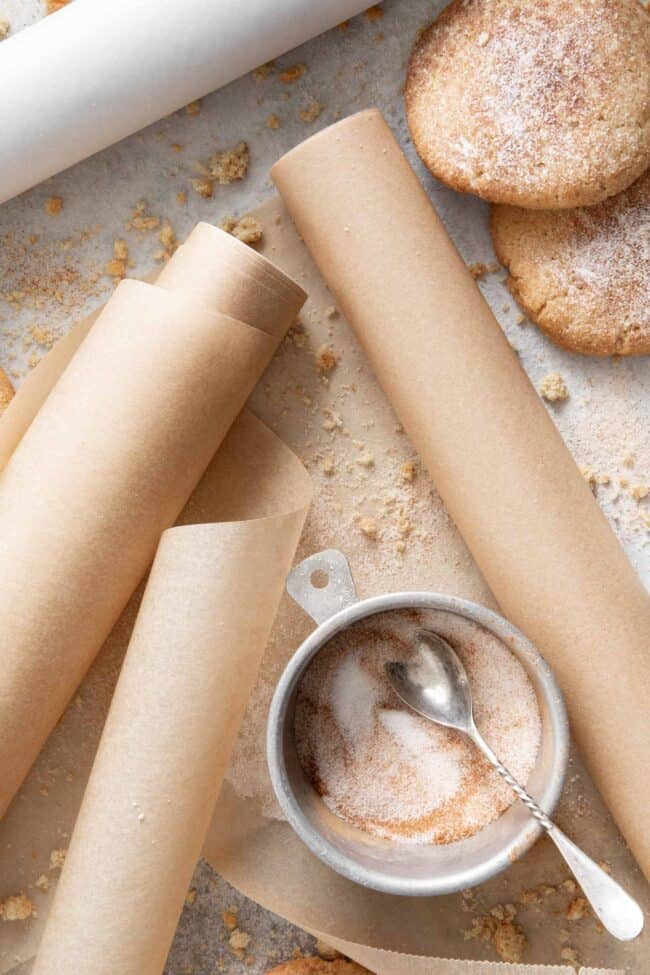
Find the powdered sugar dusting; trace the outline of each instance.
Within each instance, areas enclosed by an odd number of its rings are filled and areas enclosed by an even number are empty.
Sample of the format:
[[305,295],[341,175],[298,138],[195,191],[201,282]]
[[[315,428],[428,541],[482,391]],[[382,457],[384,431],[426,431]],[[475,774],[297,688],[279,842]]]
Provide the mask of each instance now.
[[648,120],[650,31],[647,15],[635,0],[577,0],[567,3],[526,0],[477,0],[451,3],[414,48],[407,85],[409,120],[419,152],[438,176],[495,201],[534,206],[567,206],[596,203],[624,188],[647,167],[650,150],[650,126]]
[[424,624],[447,638],[462,658],[472,686],[476,722],[488,741],[517,777],[525,781],[534,765],[540,741],[541,723],[534,691],[519,661],[495,636],[471,622],[449,613],[420,610],[385,613],[361,622],[337,636],[317,655],[301,681],[296,704],[295,733],[300,762],[328,807],[338,815],[375,834],[408,843],[452,842],[474,833],[496,818],[512,802],[513,794],[462,734],[428,722],[402,705],[385,677],[384,662],[408,658],[416,630]]

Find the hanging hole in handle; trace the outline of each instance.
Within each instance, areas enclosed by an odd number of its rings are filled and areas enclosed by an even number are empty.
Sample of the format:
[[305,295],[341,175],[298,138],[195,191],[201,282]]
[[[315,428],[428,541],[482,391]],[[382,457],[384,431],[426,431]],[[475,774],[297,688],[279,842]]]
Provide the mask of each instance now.
[[325,589],[329,585],[330,579],[329,575],[325,570],[317,569],[310,575],[310,582],[313,587],[317,589]]

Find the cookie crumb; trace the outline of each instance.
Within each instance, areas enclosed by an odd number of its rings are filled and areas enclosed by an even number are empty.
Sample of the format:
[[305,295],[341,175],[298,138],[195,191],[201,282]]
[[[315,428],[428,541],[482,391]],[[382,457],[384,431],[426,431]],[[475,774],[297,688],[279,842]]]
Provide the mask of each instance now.
[[53,849],[50,854],[49,863],[49,870],[61,870],[64,865],[67,853],[67,849],[62,848],[58,849]]
[[367,20],[371,21],[375,21],[383,17],[383,9],[378,5],[373,5],[366,10],[363,15]]
[[259,82],[264,80],[271,74],[275,62],[271,61],[257,67],[250,73],[254,81]]
[[489,273],[493,273],[499,269],[500,265],[496,262],[492,262],[487,264],[483,262],[475,262],[468,265],[468,269],[474,279],[479,279]]
[[335,463],[333,455],[327,455],[323,460],[321,464],[321,468],[324,474],[328,476],[332,476],[335,472]]
[[3,40],[9,36],[10,30],[10,24],[8,20],[4,16],[0,16],[0,40]]
[[247,173],[249,164],[249,149],[246,141],[240,141],[231,149],[216,153],[211,158],[208,165],[209,177],[221,185],[229,185],[235,181],[244,179]]
[[527,945],[527,939],[521,927],[512,920],[507,920],[499,923],[493,935],[492,942],[497,954],[502,961],[516,964],[522,959]]
[[191,102],[185,106],[185,111],[188,116],[194,117],[200,114],[202,104],[200,98]]
[[337,307],[333,305],[329,306],[325,309],[325,315],[327,319],[333,319],[337,318],[339,314]]
[[57,196],[53,196],[46,199],[44,206],[47,213],[51,216],[57,215],[62,211],[64,204],[63,198]]
[[35,887],[45,892],[46,892],[50,889],[51,883],[50,879],[45,874],[41,874],[37,879],[34,884]]
[[222,917],[224,923],[228,930],[233,931],[237,927],[238,913],[235,908],[230,908],[223,912]]
[[160,219],[148,212],[148,206],[146,200],[140,200],[136,205],[131,215],[131,219],[127,224],[127,229],[132,229],[141,232],[148,232],[157,229],[160,225]]
[[206,178],[194,178],[189,181],[194,189],[201,198],[208,199],[212,198],[213,194],[213,181]]
[[308,105],[299,111],[299,116],[302,121],[307,124],[311,123],[317,119],[321,113],[322,107],[319,102],[314,99],[311,99]]
[[589,915],[590,909],[587,900],[582,896],[578,896],[573,899],[566,908],[565,915],[566,918],[571,921],[579,920]]
[[270,114],[266,120],[266,126],[267,128],[275,130],[279,128],[281,124],[280,118],[275,114]]
[[291,84],[303,77],[307,70],[307,66],[303,63],[298,63],[290,67],[281,71],[278,77],[283,84]]
[[25,894],[21,893],[16,895],[11,895],[4,900],[0,905],[0,917],[4,921],[16,921],[25,920],[36,915],[36,910],[34,904]]
[[632,497],[636,500],[640,501],[646,498],[650,492],[650,488],[645,484],[640,484],[632,487],[631,492]]
[[337,365],[338,359],[331,345],[324,344],[315,352],[315,362],[317,370],[321,373],[327,373],[332,371]]
[[539,386],[539,392],[542,397],[549,402],[553,402],[565,400],[569,397],[569,392],[565,382],[561,374],[556,372],[549,374],[542,379]]
[[115,239],[113,243],[113,258],[106,263],[105,268],[105,275],[118,279],[124,278],[126,272],[128,257],[128,248],[126,242],[122,239]]
[[243,958],[245,950],[247,949],[251,941],[251,936],[237,928],[235,928],[232,932],[229,938],[229,944],[234,953],[239,957]]
[[377,540],[378,536],[378,527],[376,522],[373,518],[365,517],[361,517],[358,521],[358,525],[359,529],[364,536],[373,541]]
[[401,465],[400,472],[401,478],[408,483],[410,483],[414,481],[417,475],[417,469],[415,463],[412,461],[407,461]]
[[227,216],[221,221],[220,226],[223,230],[245,243],[250,245],[258,242],[262,239],[263,233],[263,229],[261,223],[253,216],[248,214],[238,218],[231,216]]

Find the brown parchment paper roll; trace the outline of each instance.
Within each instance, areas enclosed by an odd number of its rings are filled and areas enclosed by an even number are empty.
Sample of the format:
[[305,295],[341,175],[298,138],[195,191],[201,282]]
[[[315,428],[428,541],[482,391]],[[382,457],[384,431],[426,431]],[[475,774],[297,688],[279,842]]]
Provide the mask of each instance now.
[[[505,901],[518,904],[521,891],[542,883],[558,883],[566,876],[553,849],[542,840],[509,870],[478,889],[470,903],[457,894],[434,899],[398,897],[368,891],[331,872],[307,851],[286,822],[277,820],[241,780],[243,754],[265,767],[264,738],[267,702],[286,659],[314,625],[285,594],[273,628],[227,778],[222,787],[202,855],[233,885],[265,906],[309,930],[382,975],[571,975],[571,969],[561,964],[557,936],[570,895],[551,897],[548,910],[561,915],[550,927],[548,911],[522,907],[520,919],[529,942],[525,959],[553,963],[515,966],[478,960],[495,955],[490,945],[465,938],[476,916]],[[254,211],[264,228],[263,252],[303,286],[310,296],[301,317],[305,329],[283,343],[250,400],[253,410],[305,460],[335,451],[338,464],[355,466],[356,441],[364,441],[376,457],[376,470],[331,478],[310,464],[317,487],[300,545],[299,558],[332,545],[346,550],[362,597],[391,590],[427,589],[460,595],[496,607],[493,598],[424,471],[420,469],[405,493],[414,530],[402,555],[391,558],[388,540],[370,544],[352,525],[360,493],[374,493],[378,477],[389,487],[404,462],[413,459],[412,446],[396,430],[396,419],[343,316],[329,317],[333,299],[277,197]],[[140,593],[136,591],[0,825],[0,900],[23,891],[33,902],[38,913],[22,923],[0,924],[0,973],[34,957],[51,905],[59,873],[48,866],[52,849],[68,847],[122,659],[134,625]],[[235,423],[179,520],[184,523],[258,518],[261,533],[277,527],[277,537],[292,537],[291,513],[281,515],[301,470],[294,455],[261,425],[253,442],[240,434],[245,412]],[[580,763],[575,758],[558,813],[558,821],[597,858],[607,859],[616,875],[642,902],[647,888]],[[0,421],[0,457],[13,448],[90,324],[85,321],[56,345],[23,382],[9,416]],[[570,945],[595,968],[581,968],[583,973],[642,966],[648,938],[624,946],[599,934],[587,919],[572,925]],[[332,339],[341,359],[327,384],[314,368],[313,351]],[[259,783],[270,800],[272,791],[266,771]],[[255,929],[250,928],[253,956],[260,958]],[[343,428],[329,428],[333,410],[341,417]],[[37,884],[44,875],[49,890]]]
[[[307,476],[286,449],[282,507],[268,505],[264,488],[250,495],[250,482],[264,474],[265,454],[277,455],[281,447],[266,441],[274,436],[246,412],[238,421],[183,517],[215,507],[214,484],[221,482],[249,519],[218,524],[183,525],[164,532],[150,575],[33,972],[86,975],[160,975],[266,643],[303,522],[310,491]],[[244,505],[241,491],[252,499]]]
[[271,172],[292,218],[370,359],[380,381],[505,615],[532,639],[552,664],[565,694],[574,733],[592,775],[646,876],[650,876],[650,833],[637,787],[646,772],[650,745],[649,673],[650,601],[563,442],[379,111],[371,110],[355,115],[320,133],[284,156]]
[[[124,280],[93,325],[10,456],[0,479],[0,613],[2,617],[0,695],[0,812],[4,811],[38,752],[151,561],[162,531],[173,524],[304,299],[304,292],[257,254],[252,261],[236,240],[206,224],[171,258],[161,286]],[[228,316],[231,310],[247,316],[243,322]],[[16,400],[8,409],[22,411]]]

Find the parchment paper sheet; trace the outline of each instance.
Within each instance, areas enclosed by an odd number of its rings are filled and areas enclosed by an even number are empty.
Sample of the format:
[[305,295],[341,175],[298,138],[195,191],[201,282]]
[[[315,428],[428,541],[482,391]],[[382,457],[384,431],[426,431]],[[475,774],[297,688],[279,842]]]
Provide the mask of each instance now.
[[111,0],[110,5],[92,0],[76,0],[73,4],[3,42],[0,54],[0,85],[7,95],[0,106],[0,203],[15,195],[283,53],[365,9],[365,0],[217,0],[136,0]]
[[[383,529],[388,543],[371,543],[354,528],[354,516],[362,505],[384,495],[374,486],[381,477],[391,495],[403,463],[415,456],[343,317],[327,317],[333,300],[277,199],[255,211],[265,230],[263,252],[308,290],[310,298],[301,316],[306,330],[283,342],[251,400],[254,411],[306,460],[318,485],[298,556],[331,546],[343,548],[349,556],[360,595],[366,596],[393,589],[423,588],[457,594],[495,607],[495,602],[424,470],[407,487],[409,516],[415,527],[402,556],[391,555],[388,523]],[[550,845],[542,841],[507,872],[476,891],[477,904],[473,909],[458,895],[434,899],[396,898],[364,890],[333,874],[307,852],[286,823],[261,812],[272,803],[263,750],[266,706],[284,661],[314,626],[287,596],[282,601],[231,766],[213,817],[204,854],[223,876],[261,904],[315,932],[376,971],[392,975],[547,975],[547,965],[507,966],[478,960],[494,953],[489,946],[462,936],[474,917],[498,902],[517,901],[522,890],[543,882],[556,884],[567,875]],[[39,916],[21,924],[0,925],[0,972],[34,955],[53,895],[33,887],[42,872],[54,883],[57,873],[47,869],[51,849],[67,847],[107,708],[138,605],[136,594],[41,755],[0,827],[0,899],[23,889],[36,903]],[[558,816],[560,823],[596,857],[608,860],[615,875],[643,902],[646,886],[579,762],[574,759]],[[210,490],[192,498],[190,520],[235,519],[257,512],[261,487],[266,486],[269,504],[284,502],[288,481],[287,451],[271,437],[266,463],[256,463],[239,478],[212,478]],[[588,919],[570,926],[571,943],[590,964],[642,972],[647,964],[647,939],[623,946],[598,933]],[[533,907],[519,909],[531,945],[525,959],[555,963],[560,960],[558,934],[567,921]],[[33,402],[40,382],[75,336],[62,341],[22,385]],[[314,370],[314,351],[330,340],[341,360],[327,382]],[[332,451],[341,472],[332,478],[320,472],[320,460]],[[375,456],[374,469],[354,463],[362,440]],[[217,454],[217,463],[235,436],[234,430]],[[554,966],[552,975],[569,975],[570,968]],[[29,412],[27,402],[18,395],[16,406]]]
[[[7,462],[0,479],[0,610],[5,621],[0,639],[3,667],[0,676],[0,813],[5,810],[43,744],[150,563],[163,530],[173,524],[302,303],[304,293],[257,255],[258,271],[241,244],[224,233],[208,227],[199,228],[200,242],[180,247],[161,286],[123,280],[74,355]],[[247,292],[254,296],[245,323],[226,316],[221,309],[243,311]],[[10,430],[28,391],[9,407],[2,426]],[[260,328],[254,322],[261,288],[268,294]],[[224,249],[233,269],[219,263]],[[272,332],[269,308],[275,312],[275,336]],[[211,267],[220,287],[209,281]]]
[[650,877],[650,833],[637,785],[647,773],[650,744],[649,690],[650,601],[566,447],[380,113],[372,109],[344,120],[292,150],[273,167],[273,177],[298,229],[366,351],[380,381],[505,615],[528,635],[552,664],[565,695],[574,734],[592,775],[645,874]]

